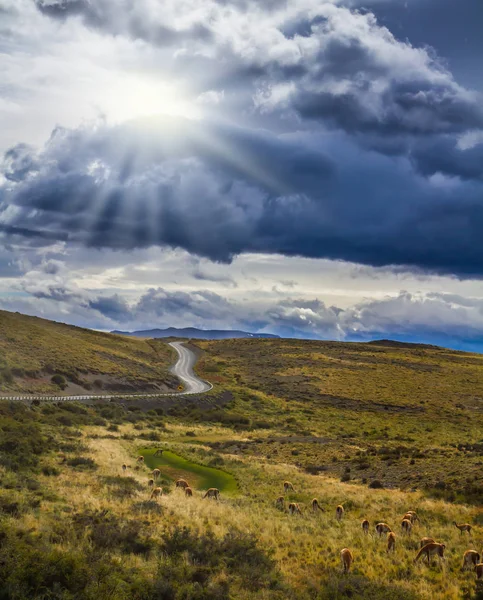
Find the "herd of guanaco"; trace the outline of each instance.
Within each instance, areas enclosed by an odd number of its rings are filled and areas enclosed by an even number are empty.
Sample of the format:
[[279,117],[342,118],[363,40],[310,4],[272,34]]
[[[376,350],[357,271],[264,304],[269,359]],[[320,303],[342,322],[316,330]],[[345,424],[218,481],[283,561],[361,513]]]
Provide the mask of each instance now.
[[[444,552],[446,547],[445,543],[439,543],[430,537],[423,537],[420,541],[420,549],[413,562],[417,562],[421,557],[426,559],[429,566],[432,556],[437,556],[441,560],[445,561]],[[476,550],[467,550],[463,557],[463,570],[474,569],[477,579],[483,579],[483,562],[480,562],[481,556]],[[380,537],[387,534],[387,552],[395,552],[397,536],[386,522],[380,522],[375,525],[375,532]],[[410,535],[414,524],[420,520],[416,512],[411,510],[405,513],[401,521],[401,529],[403,534]],[[353,552],[348,548],[343,548],[340,554],[343,572],[348,573],[354,560]],[[460,524],[453,522],[454,526],[462,533],[466,532],[471,536],[472,525],[466,523]],[[302,511],[298,503],[292,502],[288,506],[289,515],[302,514]],[[335,513],[336,521],[342,521],[345,511],[343,505],[337,505]],[[325,511],[315,497],[311,502],[312,512]],[[362,530],[365,535],[369,535],[370,522],[365,518],[361,523]],[[275,503],[277,508],[284,509],[285,505],[285,496],[279,496]],[[294,486],[286,480],[283,485],[284,492],[294,491]]]
[[[161,473],[160,469],[156,468],[151,471],[152,478],[148,479],[148,487],[152,488],[150,496],[150,499],[153,500],[161,497],[163,492],[161,487],[154,487],[156,480],[160,477]],[[183,490],[186,497],[193,497],[193,490],[185,479],[180,478],[175,482],[175,487]],[[213,498],[218,501],[220,493],[219,489],[215,488],[210,488],[203,494],[202,498]],[[136,458],[136,464],[144,464],[144,456],[141,455]],[[125,464],[122,465],[122,472],[126,473],[128,466]]]
[[[447,546],[443,543],[439,543],[430,537],[423,537],[420,541],[420,549],[414,560],[415,564],[420,558],[425,559],[429,565],[433,556],[437,556],[440,560],[445,561],[444,553]],[[481,556],[476,550],[467,550],[463,557],[463,570],[474,569],[478,580],[483,579],[483,562],[480,562]],[[395,552],[397,536],[387,523],[380,522],[375,525],[375,532],[381,538],[385,533],[387,537],[387,552]],[[401,529],[403,534],[410,535],[414,524],[420,520],[416,512],[411,510],[405,513],[401,522]],[[354,561],[353,552],[348,548],[342,548],[340,555],[343,572],[348,574]],[[162,494],[162,487],[154,487],[156,479],[161,475],[161,471],[157,468],[152,471],[152,477],[148,481],[148,487],[152,488],[150,499],[159,498]],[[193,497],[193,490],[185,479],[179,478],[174,485],[184,491],[186,497]],[[201,498],[211,498],[218,500],[221,492],[216,488],[208,488]],[[289,515],[302,514],[302,510],[297,502],[289,502],[288,507]],[[454,526],[459,529],[462,534],[466,532],[471,536],[472,526],[466,522],[461,524],[453,522]],[[345,510],[342,505],[337,505],[335,513],[336,520],[340,522],[344,518]],[[313,512],[326,511],[315,497],[310,504]],[[368,535],[370,528],[370,522],[365,518],[361,523],[363,534]],[[293,484],[286,480],[283,484],[284,493],[295,492]],[[283,495],[277,498],[275,504],[278,509],[285,509],[285,499]],[[137,464],[144,464],[144,456],[138,456],[136,460]],[[127,464],[122,464],[122,471],[127,472]]]

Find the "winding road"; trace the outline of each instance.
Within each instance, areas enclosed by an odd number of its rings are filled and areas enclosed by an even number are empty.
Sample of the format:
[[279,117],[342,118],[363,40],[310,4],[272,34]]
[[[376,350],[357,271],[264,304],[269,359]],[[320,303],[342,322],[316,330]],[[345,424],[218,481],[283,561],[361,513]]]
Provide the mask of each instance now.
[[195,353],[184,345],[184,342],[170,342],[169,345],[175,349],[178,354],[178,361],[171,367],[170,371],[182,381],[184,385],[184,390],[177,392],[172,392],[124,394],[75,395],[67,396],[26,395],[20,396],[0,396],[0,399],[6,400],[27,401],[37,400],[52,401],[82,401],[100,399],[125,398],[153,398],[177,395],[183,396],[189,394],[198,394],[206,392],[213,388],[212,384],[202,380],[194,373],[193,368],[197,360]]
[[202,380],[194,373],[193,368],[197,360],[196,355],[190,349],[185,346],[183,342],[170,342],[169,345],[173,347],[177,352],[179,356],[178,360],[171,369],[171,372],[179,378],[185,385],[185,389],[184,393],[197,394],[211,390],[213,386],[210,384]]

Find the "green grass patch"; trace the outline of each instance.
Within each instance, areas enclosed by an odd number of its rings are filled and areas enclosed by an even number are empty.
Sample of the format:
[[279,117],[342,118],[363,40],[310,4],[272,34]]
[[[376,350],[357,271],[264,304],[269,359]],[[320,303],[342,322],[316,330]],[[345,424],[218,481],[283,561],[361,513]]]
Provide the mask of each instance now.
[[162,455],[155,456],[156,449],[144,449],[139,452],[145,457],[145,464],[152,469],[159,468],[164,476],[168,479],[174,481],[179,478],[184,478],[189,482],[191,486],[199,490],[205,490],[211,487],[215,487],[225,494],[234,495],[238,492],[238,485],[236,480],[233,475],[224,471],[192,462],[168,450],[164,450]]

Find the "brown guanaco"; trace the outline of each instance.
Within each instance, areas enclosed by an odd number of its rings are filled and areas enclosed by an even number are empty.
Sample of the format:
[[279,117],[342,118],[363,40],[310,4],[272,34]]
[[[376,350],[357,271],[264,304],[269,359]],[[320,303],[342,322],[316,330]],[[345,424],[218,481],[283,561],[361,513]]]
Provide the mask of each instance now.
[[343,548],[340,554],[344,574],[349,572],[354,559],[353,560],[353,555],[349,548]]
[[161,472],[158,468],[157,468],[152,471],[152,474],[154,480],[155,480],[160,476]]
[[345,510],[344,509],[342,505],[338,505],[336,508],[336,519],[339,521],[341,521],[344,515]]
[[317,512],[317,510],[319,510],[323,512],[325,512],[323,508],[320,505],[317,499],[315,498],[314,497],[311,504],[313,512]]
[[290,503],[288,507],[288,510],[291,515],[297,514],[301,514],[301,510],[299,504],[297,503]]
[[388,524],[382,522],[377,524],[376,523],[375,529],[380,538],[384,533],[388,533],[392,532],[392,530]]
[[476,578],[479,580],[483,579],[483,563],[480,563],[475,566]]
[[435,541],[433,538],[429,537],[423,537],[420,541],[420,548],[422,548],[426,545],[430,543],[435,543]]
[[157,487],[153,489],[150,497],[151,499],[158,498],[162,495],[162,489],[161,487]]
[[387,538],[387,552],[391,552],[389,551],[395,552],[396,540],[396,536],[394,532],[389,532]]
[[428,544],[427,544],[421,548],[413,562],[416,562],[422,556],[427,558],[428,565],[430,564],[432,555],[440,556],[440,560],[444,560],[444,553],[446,546],[443,544],[433,542]]
[[466,523],[462,524],[459,524],[454,521],[453,524],[460,530],[461,534],[464,532],[468,532],[469,535],[471,535],[472,526],[471,525]]
[[220,499],[219,498],[220,493],[219,489],[215,488],[209,488],[205,493],[203,496],[203,498],[213,498],[216,500]]
[[184,489],[186,498],[187,497],[192,497],[193,495],[193,491],[191,487],[187,487],[185,488]]
[[285,500],[283,496],[279,496],[276,501],[275,504],[277,508],[283,509],[285,504]]
[[465,570],[474,568],[480,561],[480,555],[477,551],[473,550],[468,550],[464,552],[463,561],[463,565],[462,569]]
[[401,523],[401,525],[402,531],[408,535],[411,533],[412,525],[411,521],[408,519],[403,519]]
[[141,455],[137,457],[136,462],[139,463],[143,463],[144,461],[144,456]]
[[286,493],[290,490],[291,491],[295,491],[292,483],[288,481],[285,481],[283,485],[284,489],[284,493]]
[[370,522],[366,519],[362,521],[361,526],[364,534],[368,534],[369,532]]
[[127,471],[127,467],[128,468],[126,464],[123,464],[122,467],[123,474],[124,473]]
[[149,479],[148,481],[148,485],[149,487],[153,487],[154,485],[154,479]]
[[403,517],[403,520],[406,519],[410,520],[413,525],[416,521],[419,521],[419,518],[415,511],[407,511]]
[[176,482],[176,488],[183,488],[185,489],[190,486],[189,485],[187,481],[183,479],[178,479]]

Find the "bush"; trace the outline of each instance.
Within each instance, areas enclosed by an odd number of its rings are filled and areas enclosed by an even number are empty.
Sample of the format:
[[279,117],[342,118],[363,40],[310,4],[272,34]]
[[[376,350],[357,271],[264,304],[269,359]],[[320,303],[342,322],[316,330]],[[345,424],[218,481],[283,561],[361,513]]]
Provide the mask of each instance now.
[[16,471],[37,466],[39,456],[48,449],[48,443],[42,434],[39,425],[26,420],[18,421],[12,418],[0,418],[0,465],[12,470]]
[[109,487],[113,496],[120,499],[125,499],[130,498],[138,492],[143,490],[144,488],[135,478],[131,477],[112,476],[108,476],[103,478],[104,483]]
[[93,459],[86,457],[78,456],[67,460],[67,465],[78,469],[85,470],[93,470],[97,469],[97,465]]
[[52,376],[51,381],[53,383],[63,390],[67,387],[67,383],[64,376],[59,374],[56,374]]
[[143,522],[139,520],[128,520],[119,518],[106,510],[98,511],[87,511],[77,514],[72,517],[73,525],[79,536],[83,536],[87,527],[88,529],[88,537],[91,542],[96,548],[104,550],[115,549],[124,553],[147,555],[153,550],[154,542],[145,532]]
[[368,487],[372,489],[381,489],[384,487],[382,482],[379,480],[374,480],[370,482]]
[[[230,531],[222,538],[217,538],[211,531],[203,534],[193,531],[186,527],[176,527],[163,533],[162,538],[161,550],[172,558],[187,556],[190,562],[202,568],[198,576],[204,576],[205,582],[209,574],[213,575],[226,569],[231,573],[233,572],[241,578],[245,587],[253,591],[266,587],[273,587],[277,584],[278,574],[275,570],[275,563],[271,556],[265,553],[258,545],[258,541],[255,535],[243,533],[235,530]],[[202,596],[208,598],[212,596]]]

